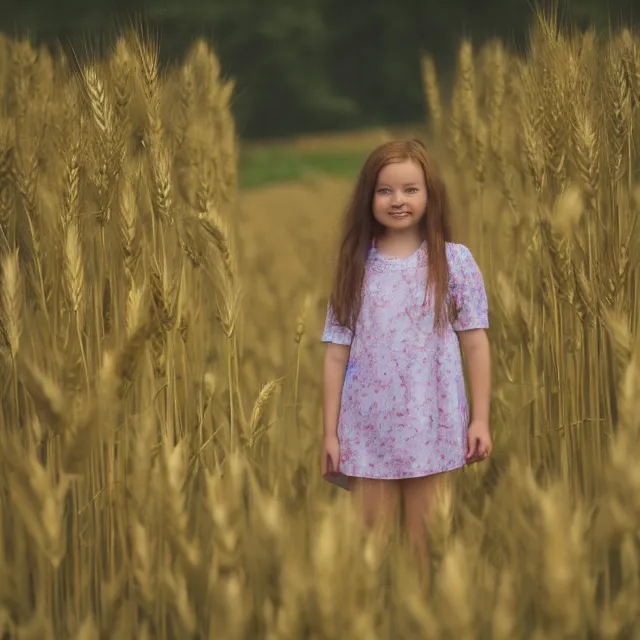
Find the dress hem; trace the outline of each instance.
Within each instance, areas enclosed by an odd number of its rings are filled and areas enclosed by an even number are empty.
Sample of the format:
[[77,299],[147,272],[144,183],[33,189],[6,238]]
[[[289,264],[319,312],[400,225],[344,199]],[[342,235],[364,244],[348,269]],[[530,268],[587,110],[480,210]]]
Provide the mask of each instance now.
[[382,480],[402,480],[420,478],[456,470],[466,467],[466,461],[459,464],[432,471],[420,471],[410,475],[394,476],[379,476],[349,473],[339,473],[323,478],[330,483],[349,491],[348,482],[349,478],[354,478]]

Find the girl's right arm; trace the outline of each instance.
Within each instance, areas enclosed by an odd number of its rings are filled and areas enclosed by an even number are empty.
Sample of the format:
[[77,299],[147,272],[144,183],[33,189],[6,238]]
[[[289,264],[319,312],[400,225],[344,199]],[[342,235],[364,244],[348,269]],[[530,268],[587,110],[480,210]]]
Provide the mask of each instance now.
[[341,402],[341,398],[345,375],[350,353],[350,346],[332,343],[328,343],[324,363],[323,388],[324,440],[337,439],[337,431]]

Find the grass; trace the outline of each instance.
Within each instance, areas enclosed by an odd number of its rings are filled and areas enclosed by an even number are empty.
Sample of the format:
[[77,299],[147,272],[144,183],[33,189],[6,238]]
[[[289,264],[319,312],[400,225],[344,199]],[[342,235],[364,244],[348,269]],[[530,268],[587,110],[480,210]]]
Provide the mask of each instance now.
[[301,181],[313,177],[324,176],[350,179],[356,175],[367,154],[367,150],[334,151],[316,152],[281,149],[263,149],[247,152],[240,165],[240,188],[257,188],[272,184]]

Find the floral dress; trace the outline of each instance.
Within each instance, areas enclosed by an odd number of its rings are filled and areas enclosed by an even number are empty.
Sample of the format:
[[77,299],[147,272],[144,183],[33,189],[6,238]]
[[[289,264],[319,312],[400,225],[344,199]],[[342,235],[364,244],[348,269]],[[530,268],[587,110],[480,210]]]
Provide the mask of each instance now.
[[346,488],[346,476],[385,479],[400,479],[424,476],[463,467],[465,463],[469,417],[459,342],[456,331],[488,328],[488,305],[482,275],[468,248],[461,244],[447,243],[446,252],[450,274],[449,295],[458,310],[454,323],[448,323],[440,335],[435,331],[433,307],[430,303],[424,304],[427,261],[427,248],[425,242],[415,253],[405,258],[387,257],[372,246],[367,261],[362,306],[355,333],[337,324],[329,304],[322,341],[351,346],[343,387],[338,427],[340,446],[340,473],[327,479]]

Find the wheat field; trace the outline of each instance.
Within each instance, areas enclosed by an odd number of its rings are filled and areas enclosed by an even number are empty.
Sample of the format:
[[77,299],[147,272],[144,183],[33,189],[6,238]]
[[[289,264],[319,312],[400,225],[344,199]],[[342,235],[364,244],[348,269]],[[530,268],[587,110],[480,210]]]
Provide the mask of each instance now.
[[320,479],[322,330],[339,214],[351,185],[345,181],[317,179],[240,194],[238,186],[238,146],[230,107],[234,92],[213,50],[196,42],[182,65],[160,74],[155,43],[132,32],[122,35],[109,58],[79,68],[24,41],[0,39],[0,391],[0,637],[23,639],[71,638],[392,639],[635,638],[640,631],[640,350],[638,339],[639,188],[636,183],[640,88],[640,36],[625,30],[601,41],[592,33],[567,35],[548,20],[536,26],[527,58],[515,58],[497,41],[478,51],[463,42],[452,99],[440,95],[435,61],[425,57],[422,69],[430,126],[427,136],[452,192],[459,240],[468,244],[483,270],[490,300],[494,380],[492,420],[496,451],[490,460],[461,472],[440,501],[430,529],[433,582],[422,586],[403,541],[372,539],[358,526],[347,495]]

